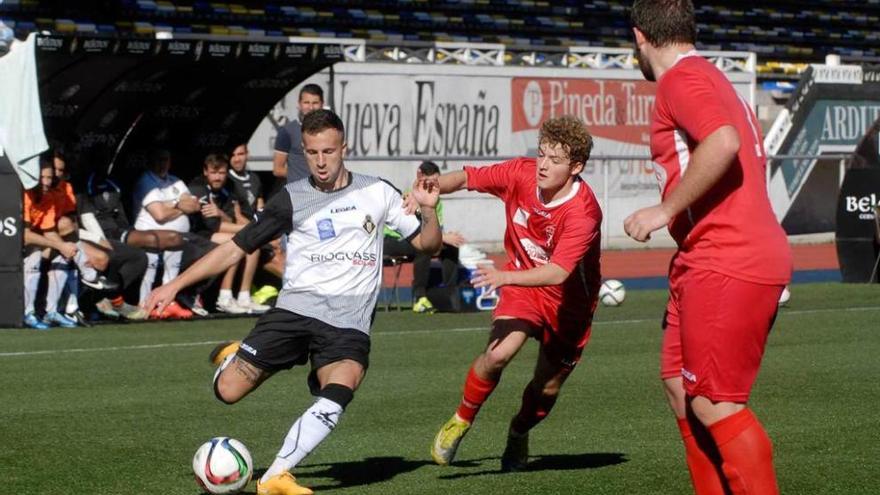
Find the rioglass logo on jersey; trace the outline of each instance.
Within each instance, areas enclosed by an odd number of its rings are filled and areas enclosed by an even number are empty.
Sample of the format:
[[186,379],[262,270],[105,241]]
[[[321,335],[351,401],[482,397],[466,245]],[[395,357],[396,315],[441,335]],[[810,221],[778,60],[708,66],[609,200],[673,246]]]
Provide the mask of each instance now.
[[335,230],[331,219],[321,219],[317,221],[318,236],[321,241],[333,238],[336,236]]
[[375,266],[377,261],[377,256],[375,253],[363,252],[349,252],[339,251],[330,253],[313,253],[309,255],[309,260],[313,263],[342,262],[351,262],[352,265],[359,266]]
[[371,217],[370,215],[366,215],[363,225],[364,230],[369,234],[372,234],[376,227],[375,223],[373,222]]

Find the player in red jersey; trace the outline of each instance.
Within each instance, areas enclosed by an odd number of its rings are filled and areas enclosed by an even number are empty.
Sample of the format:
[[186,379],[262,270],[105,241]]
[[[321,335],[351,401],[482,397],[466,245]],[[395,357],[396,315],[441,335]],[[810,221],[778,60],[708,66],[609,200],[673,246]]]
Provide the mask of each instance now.
[[631,13],[640,67],[646,79],[658,83],[651,129],[651,151],[663,201],[658,205],[636,211],[624,221],[625,232],[637,241],[646,241],[651,233],[667,225],[679,248],[670,266],[670,296],[666,312],[661,360],[661,376],[684,441],[688,466],[696,494],[778,494],[769,437],[747,404],[776,312],[778,299],[791,274],[792,260],[786,237],[772,211],[765,185],[766,163],[758,122],[750,107],[718,69],[695,52],[696,27],[691,0],[635,0]]
[[591,151],[592,139],[583,123],[571,116],[547,120],[540,129],[538,157],[517,159],[482,168],[470,167],[440,177],[440,192],[449,193],[466,188],[495,195],[504,201],[507,221],[504,243],[509,261],[502,271],[487,265],[478,267],[473,286],[494,290],[502,286],[500,301],[495,310],[488,346],[473,362],[465,381],[463,397],[457,411],[438,433],[432,447],[432,457],[438,464],[447,465],[451,462],[461,441],[481,407],[495,388],[505,367],[531,336],[540,342],[540,350],[533,378],[524,390],[521,408],[511,421],[506,448],[502,457],[502,471],[524,470],[528,456],[528,432],[548,414],[556,401],[561,387],[578,362],[589,337],[601,278],[599,265],[601,210],[589,186],[579,177]]

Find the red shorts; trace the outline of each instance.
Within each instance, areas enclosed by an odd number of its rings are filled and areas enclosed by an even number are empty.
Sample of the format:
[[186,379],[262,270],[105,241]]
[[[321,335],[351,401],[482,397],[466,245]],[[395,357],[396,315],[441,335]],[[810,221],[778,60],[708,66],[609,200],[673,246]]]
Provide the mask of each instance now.
[[597,299],[593,298],[589,304],[563,305],[557,300],[544,297],[542,293],[535,288],[516,286],[504,286],[501,290],[499,303],[494,312],[494,318],[508,317],[523,320],[529,323],[534,331],[531,335],[540,342],[545,353],[560,364],[572,368],[580,361],[583,350],[587,344],[591,333],[592,317],[596,309]]
[[757,375],[768,335],[776,316],[779,298],[784,286],[758,284],[737,279],[711,271],[673,266],[670,275],[670,295],[664,321],[664,333],[661,355],[661,377],[665,379],[681,376],[688,396],[703,396],[718,401],[746,403]]

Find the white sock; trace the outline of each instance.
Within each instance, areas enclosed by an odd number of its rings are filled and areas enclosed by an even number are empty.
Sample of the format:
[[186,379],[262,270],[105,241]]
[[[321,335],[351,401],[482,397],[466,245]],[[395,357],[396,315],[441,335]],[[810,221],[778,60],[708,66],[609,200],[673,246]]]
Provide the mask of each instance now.
[[155,281],[158,265],[159,255],[156,253],[148,252],[146,253],[148,261],[141,283],[139,294],[139,304],[144,304],[151,291]]
[[85,253],[84,245],[82,241],[78,241],[77,244],[78,251],[73,260],[76,264],[81,276],[88,281],[95,281],[98,277],[98,272],[92,267],[87,265],[87,257]]
[[176,251],[163,251],[163,276],[162,280],[163,286],[179,275],[182,259],[182,251],[178,250]]
[[249,292],[247,291],[242,291],[238,293],[238,295],[237,299],[239,303],[246,304],[250,304],[252,300],[251,301],[251,296]]
[[232,298],[232,290],[230,289],[221,289],[219,290],[218,299],[220,301],[230,301]]
[[73,270],[71,270],[67,279],[64,292],[65,304],[65,314],[71,315],[79,311],[78,301],[79,287],[79,281],[78,277],[74,276]]
[[327,437],[336,426],[343,411],[342,406],[327,398],[319,397],[291,427],[276,458],[260,480],[265,482],[272,477],[283,473],[293,468]]
[[40,267],[42,260],[42,252],[38,250],[25,257],[23,265],[24,284],[25,314],[35,313],[35,301],[38,289],[40,274]]
[[58,255],[51,260],[47,276],[48,280],[48,285],[46,299],[46,313],[57,312],[59,300],[62,294],[62,291],[67,282],[69,267],[67,260],[60,255]]

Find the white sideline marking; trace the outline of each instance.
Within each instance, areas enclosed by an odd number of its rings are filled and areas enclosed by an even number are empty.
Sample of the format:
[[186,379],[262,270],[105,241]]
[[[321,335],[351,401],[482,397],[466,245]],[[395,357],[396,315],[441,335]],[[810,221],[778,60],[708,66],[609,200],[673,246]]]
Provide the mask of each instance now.
[[[201,342],[190,342],[159,344],[92,348],[80,348],[36,351],[8,352],[0,352],[0,358],[11,357],[62,354],[71,353],[97,352],[135,350],[143,350],[215,345],[220,341],[203,341]],[[489,325],[477,327],[467,327],[437,330],[420,330],[376,332],[374,336],[389,336],[431,333],[450,333],[480,331],[488,331]],[[836,308],[783,311],[778,316],[798,315],[835,312],[856,312],[880,310],[880,306],[866,306],[868,307]],[[624,325],[655,322],[659,323],[661,318],[595,321],[593,326],[616,325]]]

